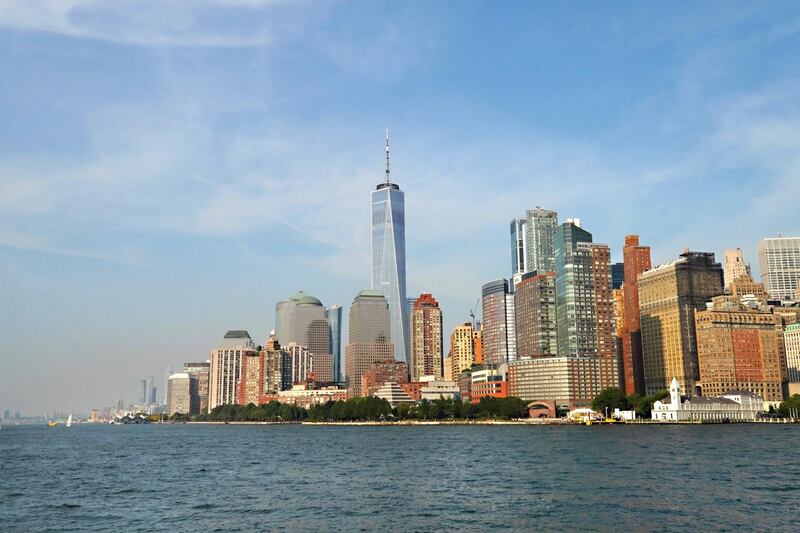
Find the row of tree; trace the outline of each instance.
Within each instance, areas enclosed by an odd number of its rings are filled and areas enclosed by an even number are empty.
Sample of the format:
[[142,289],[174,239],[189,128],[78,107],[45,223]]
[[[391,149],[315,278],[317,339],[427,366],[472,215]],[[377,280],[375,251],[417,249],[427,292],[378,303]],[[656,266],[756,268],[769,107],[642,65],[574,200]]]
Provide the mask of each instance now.
[[[402,403],[393,409],[385,399],[374,397],[358,397],[340,401],[333,401],[313,406],[309,409],[289,404],[284,404],[274,401],[261,405],[226,405],[218,406],[208,413],[193,417],[195,421],[231,422],[240,421],[290,422],[303,420],[318,421],[372,421],[395,420],[459,420],[482,419],[505,419],[524,418],[528,416],[527,403],[518,398],[501,398],[485,397],[477,404],[442,398],[430,401],[425,399],[415,404]],[[186,415],[172,415],[171,420],[187,420]]]
[[635,410],[638,418],[650,418],[653,404],[655,402],[669,396],[669,391],[663,390],[648,396],[641,396],[635,393],[626,396],[624,392],[620,389],[615,387],[609,387],[599,393],[592,402],[592,409],[598,412],[612,414],[615,408],[622,410]]

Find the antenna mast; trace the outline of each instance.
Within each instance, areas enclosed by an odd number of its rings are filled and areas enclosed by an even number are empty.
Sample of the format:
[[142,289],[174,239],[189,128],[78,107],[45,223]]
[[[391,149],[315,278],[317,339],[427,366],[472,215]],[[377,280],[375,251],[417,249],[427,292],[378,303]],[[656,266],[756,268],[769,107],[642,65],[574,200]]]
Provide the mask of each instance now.
[[390,183],[390,173],[389,150],[389,131],[387,127],[385,135],[385,183],[388,184]]

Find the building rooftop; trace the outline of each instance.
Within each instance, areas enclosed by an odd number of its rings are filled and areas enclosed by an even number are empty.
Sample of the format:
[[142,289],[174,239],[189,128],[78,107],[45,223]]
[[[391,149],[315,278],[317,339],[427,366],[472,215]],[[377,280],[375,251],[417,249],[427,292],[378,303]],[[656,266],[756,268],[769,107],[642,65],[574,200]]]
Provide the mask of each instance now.
[[224,339],[235,339],[244,338],[249,339],[251,338],[249,334],[246,330],[230,330],[225,334]]
[[385,297],[383,293],[379,291],[370,289],[365,289],[360,291],[359,292],[357,296],[358,297],[379,297],[383,298]]
[[289,298],[289,300],[304,304],[323,306],[322,305],[321,301],[315,297],[305,293],[301,290]]

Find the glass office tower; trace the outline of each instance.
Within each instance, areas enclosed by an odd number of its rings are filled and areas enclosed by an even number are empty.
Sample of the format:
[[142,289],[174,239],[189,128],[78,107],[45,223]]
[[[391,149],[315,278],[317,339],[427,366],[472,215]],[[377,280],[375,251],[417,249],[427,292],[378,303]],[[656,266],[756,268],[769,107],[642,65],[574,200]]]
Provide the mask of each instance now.
[[372,263],[371,282],[372,289],[380,292],[385,296],[389,306],[391,341],[394,345],[395,359],[410,365],[407,348],[408,317],[405,312],[406,296],[405,230],[404,217],[404,194],[397,185],[391,182],[389,171],[389,152],[387,131],[386,144],[386,160],[385,181],[377,186],[371,194],[372,225],[371,250]]

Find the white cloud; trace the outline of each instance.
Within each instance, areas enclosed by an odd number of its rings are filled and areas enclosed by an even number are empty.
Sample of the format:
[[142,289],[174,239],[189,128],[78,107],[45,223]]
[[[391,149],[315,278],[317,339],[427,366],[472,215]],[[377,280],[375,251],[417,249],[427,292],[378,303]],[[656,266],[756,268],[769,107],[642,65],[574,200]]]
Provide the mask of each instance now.
[[[294,16],[297,8],[304,8],[308,2],[281,0],[161,0],[156,2],[88,0],[1,0],[0,5],[0,26],[23,30],[47,32],[71,37],[94,39],[133,45],[192,47],[250,47],[270,44],[280,35],[290,33],[304,26],[305,16]],[[251,15],[255,11],[266,11],[275,16],[255,20]],[[227,17],[234,17],[238,24],[225,24]]]

